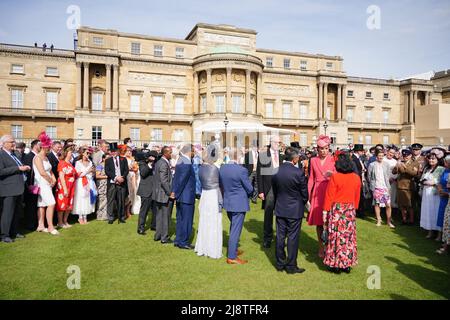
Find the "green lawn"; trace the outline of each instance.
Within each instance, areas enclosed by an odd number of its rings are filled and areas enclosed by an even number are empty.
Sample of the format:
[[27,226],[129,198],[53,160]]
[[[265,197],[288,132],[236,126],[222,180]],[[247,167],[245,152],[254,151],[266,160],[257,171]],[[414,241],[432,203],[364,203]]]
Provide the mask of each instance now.
[[[440,256],[433,252],[440,246],[433,240],[426,240],[423,232],[416,227],[398,226],[396,230],[390,230],[386,225],[377,229],[372,218],[357,221],[359,265],[349,274],[332,274],[327,272],[317,256],[317,242],[315,238],[315,229],[304,222],[300,240],[299,265],[307,270],[304,274],[290,275],[276,271],[273,265],[275,257],[274,249],[262,249],[263,213],[258,202],[247,215],[241,239],[241,248],[245,251],[244,258],[250,261],[245,265],[227,265],[224,258],[217,260],[199,257],[192,251],[178,249],[171,245],[164,246],[152,240],[154,232],[149,230],[145,237],[136,234],[137,216],[130,218],[126,224],[109,225],[105,222],[91,221],[89,225],[83,226],[76,224],[72,229],[62,230],[59,237],[34,232],[27,234],[27,238],[11,244],[0,243],[0,299],[6,299],[450,299],[450,256]],[[69,290],[65,284],[69,275],[66,271],[69,265],[78,265],[81,270],[81,290]],[[371,265],[379,266],[381,271],[381,288],[372,290],[367,289],[367,268]],[[223,217],[224,235],[224,255],[227,246],[229,221],[224,213]],[[174,222],[170,228],[174,233]]]

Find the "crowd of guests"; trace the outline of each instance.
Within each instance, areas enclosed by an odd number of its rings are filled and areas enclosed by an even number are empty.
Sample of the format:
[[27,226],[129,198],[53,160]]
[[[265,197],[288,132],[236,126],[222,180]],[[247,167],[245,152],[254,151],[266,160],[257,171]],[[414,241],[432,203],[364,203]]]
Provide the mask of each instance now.
[[[279,137],[273,136],[268,146],[245,149],[221,148],[217,140],[206,146],[188,144],[181,146],[154,146],[137,149],[129,137],[120,145],[99,140],[95,148],[87,146],[76,146],[73,140],[53,141],[43,132],[30,145],[16,144],[13,137],[6,135],[0,139],[0,179],[1,241],[8,243],[26,237],[19,232],[19,218],[23,210],[23,222],[26,228],[56,236],[64,229],[70,228],[69,215],[77,216],[80,225],[88,224],[88,215],[95,214],[98,220],[123,223],[133,214],[138,215],[137,234],[146,235],[147,215],[151,213],[151,230],[155,231],[153,239],[164,245],[171,244],[181,249],[194,250],[197,255],[218,259],[222,257],[222,210],[226,210],[230,223],[227,264],[244,264],[249,261],[241,259],[243,252],[238,246],[246,212],[250,211],[249,201],[256,203],[261,198],[264,212],[263,247],[269,249],[275,237],[276,269],[290,273],[301,273],[305,270],[297,266],[300,228],[305,214],[308,225],[317,227],[318,255],[332,273],[349,272],[358,262],[356,234],[356,217],[363,218],[373,207],[378,227],[383,225],[382,214],[386,214],[386,225],[395,230],[393,215],[397,213],[404,225],[414,225],[416,215],[420,214],[420,226],[428,231],[427,237],[443,243],[436,253],[447,253],[450,242],[450,212],[449,195],[450,151],[437,147],[422,152],[423,146],[417,143],[401,150],[394,146],[377,145],[367,152],[361,144],[349,145],[348,149],[330,150],[331,140],[328,136],[320,135],[314,149],[302,148],[296,141],[287,146],[280,142]],[[196,199],[199,199],[199,220],[195,245],[191,244]],[[174,207],[176,211],[176,229],[174,241],[170,237],[169,228]],[[272,229],[275,215],[276,232]]]

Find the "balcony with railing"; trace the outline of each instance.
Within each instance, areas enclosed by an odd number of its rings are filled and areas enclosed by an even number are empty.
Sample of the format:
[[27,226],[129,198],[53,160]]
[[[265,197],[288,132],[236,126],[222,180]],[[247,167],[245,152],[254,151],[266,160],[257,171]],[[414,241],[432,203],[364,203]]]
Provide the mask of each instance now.
[[54,109],[49,109],[41,108],[43,109],[29,108],[3,107],[0,107],[0,116],[5,117],[29,117],[33,119],[38,118],[36,117],[43,118],[63,118],[67,120],[74,118],[74,110]]
[[138,120],[153,121],[176,122],[192,122],[193,118],[192,114],[182,113],[165,113],[143,112],[119,111],[119,118],[123,120]]
[[0,43],[0,51],[12,52],[23,53],[37,54],[42,55],[42,54],[53,55],[75,57],[75,54],[73,50],[59,49],[53,48],[52,50],[49,45],[45,49],[42,47],[38,47],[12,44]]
[[367,129],[380,130],[378,131],[385,130],[401,130],[402,125],[400,124],[389,123],[379,122],[358,122],[348,121],[347,124],[348,129],[359,129],[364,130],[362,129]]

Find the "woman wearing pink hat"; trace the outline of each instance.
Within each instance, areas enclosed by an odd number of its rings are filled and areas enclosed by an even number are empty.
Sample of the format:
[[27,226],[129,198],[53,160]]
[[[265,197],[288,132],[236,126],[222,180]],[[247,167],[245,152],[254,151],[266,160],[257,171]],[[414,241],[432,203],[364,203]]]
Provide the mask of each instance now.
[[329,152],[329,147],[331,140],[328,136],[320,135],[317,141],[318,156],[310,159],[310,171],[308,183],[308,189],[310,205],[310,208],[308,216],[308,224],[316,226],[319,248],[319,257],[324,258],[323,246],[321,238],[323,230],[323,208],[327,186],[331,176],[335,172],[335,162],[333,157]]

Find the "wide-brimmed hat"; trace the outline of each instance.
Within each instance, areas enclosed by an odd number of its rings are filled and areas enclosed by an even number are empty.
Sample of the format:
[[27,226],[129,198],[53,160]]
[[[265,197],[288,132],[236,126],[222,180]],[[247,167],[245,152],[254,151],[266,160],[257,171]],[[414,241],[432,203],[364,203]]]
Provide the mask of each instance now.
[[290,146],[294,148],[300,149],[301,147],[299,143],[300,142],[290,142]]

